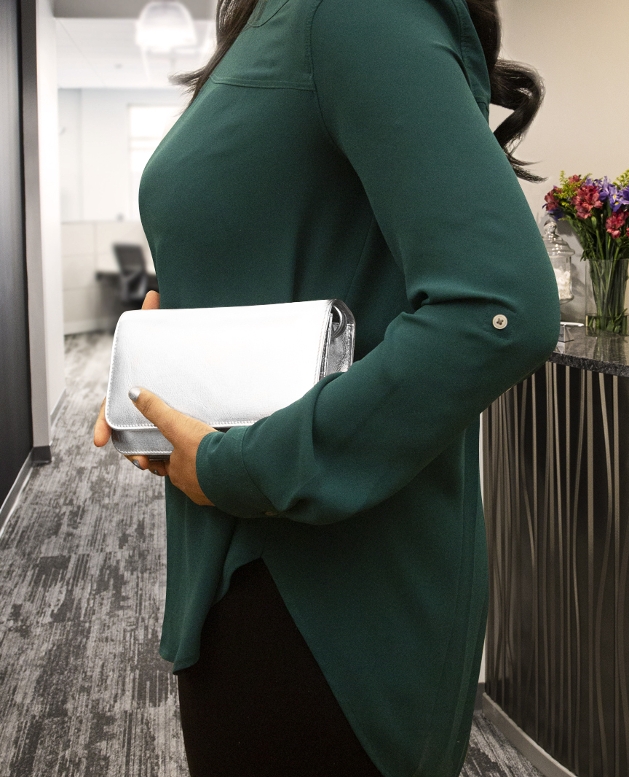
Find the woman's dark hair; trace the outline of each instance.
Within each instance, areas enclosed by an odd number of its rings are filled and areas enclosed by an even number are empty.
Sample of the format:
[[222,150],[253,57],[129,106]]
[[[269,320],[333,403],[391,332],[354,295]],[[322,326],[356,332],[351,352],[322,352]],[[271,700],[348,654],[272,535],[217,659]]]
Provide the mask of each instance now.
[[[513,111],[500,125],[494,133],[518,177],[536,183],[545,180],[524,169],[531,163],[520,161],[513,156],[513,152],[529,128],[541,105],[544,94],[543,82],[535,70],[522,64],[499,59],[501,44],[501,24],[496,0],[466,0],[470,14],[482,46],[490,75],[492,103]],[[197,71],[175,76],[173,82],[186,87],[194,100],[212,72],[222,59],[246,24],[258,0],[218,0],[216,14],[217,49],[207,64]]]
[[524,169],[529,163],[518,160],[513,156],[513,152],[529,128],[540,108],[544,97],[544,86],[539,74],[532,68],[516,62],[499,59],[499,54],[501,47],[501,24],[496,0],[466,0],[470,14],[482,46],[489,71],[491,87],[491,103],[513,111],[496,130],[494,134],[503,149],[517,176],[521,179],[536,183],[546,180]]
[[217,47],[214,53],[206,65],[198,70],[173,76],[169,79],[175,84],[184,86],[192,94],[191,103],[196,98],[200,90],[207,81],[210,75],[220,62],[246,24],[259,0],[217,0],[216,9],[216,29]]

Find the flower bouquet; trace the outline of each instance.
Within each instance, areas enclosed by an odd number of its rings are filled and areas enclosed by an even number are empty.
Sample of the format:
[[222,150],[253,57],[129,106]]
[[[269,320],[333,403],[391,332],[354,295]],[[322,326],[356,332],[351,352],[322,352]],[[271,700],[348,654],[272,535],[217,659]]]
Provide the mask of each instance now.
[[627,312],[624,305],[629,259],[629,169],[613,183],[608,178],[596,179],[575,175],[568,178],[561,172],[561,186],[555,186],[545,197],[545,208],[556,221],[565,220],[572,226],[583,248],[583,259],[589,261],[589,269],[597,315],[587,316],[586,323],[591,330],[627,334]]

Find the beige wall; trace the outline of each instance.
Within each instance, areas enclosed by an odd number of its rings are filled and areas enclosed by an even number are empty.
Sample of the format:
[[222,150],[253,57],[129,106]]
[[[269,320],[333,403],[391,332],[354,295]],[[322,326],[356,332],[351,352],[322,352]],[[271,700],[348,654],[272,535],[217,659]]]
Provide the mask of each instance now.
[[[614,178],[629,167],[629,89],[626,84],[626,55],[629,38],[629,0],[499,0],[504,27],[503,56],[536,66],[546,83],[546,99],[537,119],[516,153],[519,159],[540,162],[530,169],[549,179],[545,184],[521,183],[527,199],[541,227],[546,217],[543,207],[545,193],[558,182],[561,171]],[[585,312],[585,284],[586,264],[579,261],[581,252],[578,242],[566,225],[560,231],[576,251],[573,281],[575,300],[562,307],[562,319],[583,321]],[[492,127],[507,113],[499,109],[492,109]]]
[[561,168],[570,173],[589,173],[616,177],[629,167],[629,91],[626,80],[626,59],[629,40],[629,0],[500,0],[504,25],[503,55],[535,66],[545,79],[547,91],[545,103],[535,123],[519,149],[522,158],[541,162],[533,169],[550,180],[545,184],[522,184],[534,213],[540,214],[544,194],[558,179]]

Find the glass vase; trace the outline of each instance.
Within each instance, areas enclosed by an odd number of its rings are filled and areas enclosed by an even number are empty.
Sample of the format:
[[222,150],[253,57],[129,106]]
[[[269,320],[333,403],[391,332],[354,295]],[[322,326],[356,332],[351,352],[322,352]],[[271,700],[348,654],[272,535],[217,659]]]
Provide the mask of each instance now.
[[627,313],[625,305],[625,299],[629,261],[629,254],[617,255],[613,258],[601,257],[589,257],[589,266],[590,289],[592,301],[589,307],[590,315],[585,316],[588,329],[592,332],[609,332],[624,335],[628,334]]

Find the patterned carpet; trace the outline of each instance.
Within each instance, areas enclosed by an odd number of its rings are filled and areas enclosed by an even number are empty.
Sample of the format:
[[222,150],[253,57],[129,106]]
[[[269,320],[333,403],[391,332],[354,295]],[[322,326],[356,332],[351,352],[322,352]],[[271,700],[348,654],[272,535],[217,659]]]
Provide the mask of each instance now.
[[[157,653],[165,584],[163,481],[135,469],[109,446],[99,451],[91,443],[91,428],[106,387],[111,334],[91,334],[66,337],[67,398],[54,430],[53,463],[34,471],[0,539],[0,777],[185,777],[187,771],[178,720],[175,680]],[[481,715],[477,716],[463,777],[540,777]]]

